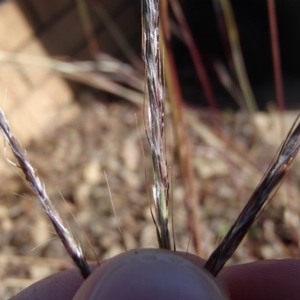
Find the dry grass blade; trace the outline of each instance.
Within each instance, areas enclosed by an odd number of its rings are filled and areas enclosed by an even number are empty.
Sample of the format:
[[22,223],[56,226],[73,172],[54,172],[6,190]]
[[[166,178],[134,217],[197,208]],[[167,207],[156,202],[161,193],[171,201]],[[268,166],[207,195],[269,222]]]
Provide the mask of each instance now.
[[159,44],[159,0],[143,0],[142,5],[143,37],[143,58],[145,62],[147,86],[147,95],[149,100],[148,111],[148,122],[147,135],[152,154],[154,180],[152,188],[153,198],[154,203],[158,237],[159,243],[161,248],[170,249],[170,237],[168,227],[168,222],[169,182],[167,164],[166,162],[164,116],[165,112],[164,101],[164,94],[162,80],[161,60]]
[[272,195],[272,193],[281,182],[291,164],[299,151],[300,145],[300,127],[299,116],[298,116],[285,141],[281,147],[277,156],[274,162],[266,173],[239,216],[223,240],[211,255],[206,263],[204,267],[211,273],[216,276],[236,249],[246,234],[267,201]]
[[22,149],[17,140],[12,134],[9,127],[8,123],[1,109],[0,110],[0,128],[5,139],[8,142],[11,149],[19,164],[19,166],[22,170],[27,180],[34,192],[38,197],[46,213],[53,225],[56,231],[64,246],[76,265],[79,269],[83,277],[87,278],[91,273],[87,262],[83,254],[82,250],[80,246],[75,240],[71,233],[64,225],[59,215],[48,196],[45,189],[44,185],[36,174],[27,157],[26,152]]
[[[102,61],[97,63],[89,61],[83,62],[67,62],[49,58],[40,56],[36,56],[19,53],[0,51],[0,62],[10,62],[22,65],[27,65],[37,67],[45,68],[56,71],[64,77],[69,79],[104,91],[120,97],[138,105],[143,103],[143,97],[142,93],[126,87],[108,78],[107,74],[99,71],[98,67],[102,67],[109,64]],[[118,71],[120,76],[120,70],[123,70],[122,79],[129,79],[125,82],[130,86],[132,82],[139,84],[134,87],[137,89],[141,86],[141,82],[136,75],[131,72],[129,67],[127,64],[125,72],[124,70],[125,64],[118,62]],[[115,58],[114,63],[115,64],[114,71],[116,68],[117,61]],[[109,70],[111,74],[113,70]],[[128,75],[130,71],[131,75]]]

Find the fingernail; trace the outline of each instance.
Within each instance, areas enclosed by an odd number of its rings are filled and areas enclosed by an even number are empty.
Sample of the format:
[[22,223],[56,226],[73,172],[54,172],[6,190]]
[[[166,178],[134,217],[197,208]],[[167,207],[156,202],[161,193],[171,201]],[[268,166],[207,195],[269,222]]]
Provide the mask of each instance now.
[[208,272],[185,257],[174,252],[157,249],[143,249],[139,250],[133,250],[119,255],[105,262],[91,274],[78,291],[74,299],[77,300],[87,299],[91,300],[100,299],[128,300],[137,299],[143,300],[152,299],[198,299],[217,300],[229,299],[224,291],[213,277]]

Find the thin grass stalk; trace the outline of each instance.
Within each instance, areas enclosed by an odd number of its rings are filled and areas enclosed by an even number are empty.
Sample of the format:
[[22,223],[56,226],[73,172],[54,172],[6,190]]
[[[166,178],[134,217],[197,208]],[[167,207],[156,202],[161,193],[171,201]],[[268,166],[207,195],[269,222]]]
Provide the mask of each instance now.
[[295,158],[300,148],[300,130],[299,115],[284,142],[280,148],[276,157],[273,163],[265,174],[261,181],[250,198],[239,216],[226,235],[223,240],[210,256],[204,266],[212,275],[216,276],[220,271],[226,262],[232,255],[241,242],[255,220],[266,204],[274,195],[274,189],[276,193],[278,187],[281,183],[288,170]]
[[27,181],[38,198],[45,212],[49,218],[52,223],[54,228],[58,235],[65,248],[76,265],[84,278],[87,278],[91,272],[88,264],[85,258],[81,247],[74,238],[71,233],[63,223],[63,222],[50,199],[47,194],[44,185],[36,174],[27,157],[25,150],[22,149],[17,140],[13,135],[10,130],[10,128],[2,110],[0,108],[0,129],[2,133],[4,138],[8,143],[11,149],[19,164],[19,166],[23,172]]
[[[281,63],[280,52],[278,32],[277,26],[276,7],[274,0],[267,0],[268,7],[269,25],[271,41],[272,57],[273,66],[274,72],[275,90],[276,94],[276,100],[279,110],[282,114],[284,110],[284,105],[285,101],[284,96],[284,91],[282,75]],[[281,115],[281,126],[283,132],[284,130],[284,125],[283,118]]]
[[245,99],[247,105],[250,112],[257,110],[257,105],[255,99],[247,74],[244,62],[240,44],[239,36],[235,20],[234,15],[231,4],[229,0],[218,0],[221,6],[223,12],[228,34],[229,43],[231,48],[232,56],[235,70],[237,78]]
[[112,80],[117,83],[124,84],[130,87],[134,90],[138,90],[139,91],[144,92],[144,73],[139,72],[135,69],[133,69],[131,65],[127,64],[112,56],[103,52],[98,55],[97,60],[94,64],[96,68],[96,72],[100,73],[106,76]]
[[241,92],[240,88],[239,88],[231,77],[231,75],[224,64],[220,61],[216,59],[215,58],[212,62],[213,67],[216,74],[220,82],[227,91],[235,101],[242,111],[246,112],[247,114],[249,113],[248,108],[245,103],[243,95]]
[[226,62],[231,70],[235,69],[234,68],[233,60],[232,56],[231,49],[228,38],[228,34],[226,28],[226,26],[223,13],[222,14],[222,9],[219,0],[214,0],[212,1],[218,29],[223,47],[224,52],[226,57]]
[[[245,101],[245,99],[239,85],[236,84],[229,71],[226,67],[221,61],[214,59],[212,61],[212,65],[215,72],[220,82],[227,91],[235,101],[240,108],[245,114],[245,115],[248,119],[249,123],[253,127],[254,131],[254,137],[258,137],[258,133],[256,124],[251,116],[251,113]],[[222,136],[232,148],[237,148],[235,143],[231,142],[233,141],[223,133]],[[247,155],[246,158],[248,159]]]
[[[93,26],[89,12],[88,5],[85,0],[76,0],[77,8],[83,27],[89,49],[94,58],[97,63],[96,65],[100,65],[103,61],[102,57],[108,58],[110,56],[102,52],[100,48],[95,35]],[[129,58],[132,58],[132,62],[136,68],[135,74],[142,69],[141,60],[134,56],[134,51],[129,47],[127,42],[109,17],[108,13],[103,8],[98,10],[98,12],[107,23],[108,21],[107,27],[108,26],[112,35],[115,39],[122,50],[129,54],[130,53]],[[111,66],[112,65],[120,67],[118,70],[114,70],[114,74],[118,74],[118,77],[134,88],[138,88],[140,85],[134,77],[132,73],[132,68],[125,64],[120,62],[116,59],[111,58],[109,62]]]
[[185,192],[184,199],[184,203],[187,214],[188,222],[188,227],[191,234],[193,245],[197,254],[203,257],[200,239],[201,234],[200,217],[197,213],[199,208],[197,203],[198,195],[196,190],[194,173],[191,160],[190,147],[184,116],[184,110],[181,90],[171,46],[171,34],[169,28],[168,8],[167,10],[168,1],[164,0],[161,3],[161,17],[162,39],[162,47],[164,50],[164,66],[166,77],[166,81],[168,89],[168,100],[169,98],[172,114],[172,119],[175,135],[177,148],[177,152],[179,155],[181,178]]
[[165,138],[165,115],[164,88],[162,82],[162,71],[159,34],[159,0],[142,0],[143,50],[143,58],[145,63],[146,83],[148,101],[148,122],[146,131],[152,154],[153,172],[154,180],[153,178],[152,192],[156,219],[158,239],[160,248],[171,249],[169,229],[168,230],[169,210],[169,185],[168,170],[166,161]]
[[203,88],[204,93],[210,107],[215,116],[219,116],[220,114],[215,96],[207,73],[199,50],[196,45],[181,7],[178,0],[169,0],[170,4],[180,28],[183,38],[187,46],[195,66],[196,71]]
[[137,55],[130,43],[125,37],[124,35],[115,22],[105,7],[104,3],[100,3],[99,1],[93,1],[91,4],[96,13],[101,19],[103,23],[118,46],[120,50],[124,53],[128,60],[137,71],[142,72],[143,70],[143,64],[139,55]]
[[88,6],[86,0],[76,0],[77,9],[80,17],[83,28],[87,41],[88,46],[90,51],[94,58],[95,60],[100,50],[94,31],[93,26],[90,15],[88,10]]

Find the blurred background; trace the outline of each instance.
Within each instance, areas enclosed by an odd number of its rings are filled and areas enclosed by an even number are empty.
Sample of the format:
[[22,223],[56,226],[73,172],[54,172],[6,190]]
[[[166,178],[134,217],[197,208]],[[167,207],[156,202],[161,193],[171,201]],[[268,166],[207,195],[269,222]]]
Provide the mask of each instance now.
[[[52,0],[0,1],[0,105],[9,121],[12,131],[26,150],[32,164],[45,184],[50,197],[73,233],[83,246],[88,261],[96,260],[90,244],[100,260],[126,251],[119,231],[120,226],[127,249],[151,247],[158,247],[155,230],[149,209],[147,189],[151,188],[151,159],[145,131],[143,107],[144,69],[141,57],[141,1],[115,0]],[[167,106],[167,148],[172,187],[174,234],[178,250],[193,252],[207,258],[234,222],[271,162],[286,133],[298,114],[299,105],[300,49],[300,26],[299,22],[300,4],[296,1],[275,1],[277,13],[272,15],[277,22],[284,91],[283,103],[276,98],[267,1],[203,1],[189,0],[179,2],[170,0],[169,15],[162,20],[170,25],[171,39],[164,42],[166,71],[173,62],[175,69],[167,75],[166,95],[170,100]],[[20,171],[8,161],[15,161],[3,141],[0,165],[0,263],[0,293],[5,299],[45,276],[73,267],[72,263]],[[299,257],[299,160],[294,166],[267,209],[262,213],[239,248],[228,263],[235,264],[261,259]],[[187,45],[185,34],[189,31],[194,40],[192,44]],[[240,43],[229,39],[231,32],[237,34]],[[182,9],[186,23],[175,13]],[[180,137],[176,133],[179,129],[186,133]],[[113,214],[112,201],[116,210],[117,218]],[[187,144],[185,155],[180,155]]]

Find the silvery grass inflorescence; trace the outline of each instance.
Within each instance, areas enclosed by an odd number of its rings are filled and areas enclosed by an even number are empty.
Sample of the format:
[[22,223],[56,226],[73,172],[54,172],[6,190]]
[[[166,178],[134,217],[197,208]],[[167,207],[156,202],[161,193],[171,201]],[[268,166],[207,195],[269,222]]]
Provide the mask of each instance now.
[[146,97],[148,101],[148,127],[146,131],[152,154],[153,172],[154,180],[153,178],[152,193],[155,211],[155,216],[154,218],[157,230],[157,234],[160,247],[166,249],[170,249],[170,237],[168,227],[169,184],[168,171],[166,159],[165,140],[165,110],[164,91],[162,81],[162,72],[159,33],[159,1],[155,0],[142,0],[142,7],[143,41],[143,58],[145,62],[146,84]]

